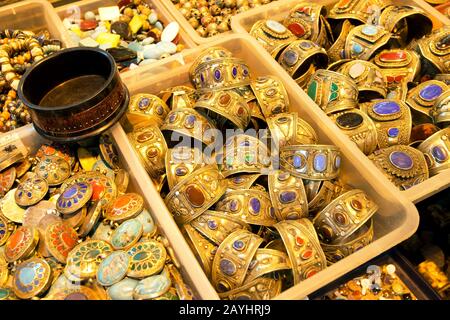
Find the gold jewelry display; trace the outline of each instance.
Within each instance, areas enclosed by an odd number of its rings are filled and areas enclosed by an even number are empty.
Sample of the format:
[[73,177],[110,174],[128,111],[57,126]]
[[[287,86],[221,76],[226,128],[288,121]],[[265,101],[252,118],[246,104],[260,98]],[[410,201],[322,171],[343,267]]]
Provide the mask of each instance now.
[[409,142],[411,133],[412,119],[411,112],[408,106],[402,101],[395,99],[381,99],[364,105],[360,105],[362,111],[368,115],[375,124],[379,148],[385,148],[396,144],[407,145]]
[[354,142],[363,153],[367,155],[372,153],[377,147],[378,142],[376,125],[367,114],[357,109],[352,109],[332,114],[329,116],[342,131],[344,133]]
[[274,76],[266,76],[264,77],[259,77],[254,81],[251,82],[251,87],[260,107],[263,114],[266,119],[273,115],[286,112],[288,111],[289,104],[289,100],[287,92],[281,80]]
[[129,102],[128,109],[127,117],[131,124],[134,125],[144,121],[154,121],[160,127],[170,111],[170,109],[167,105],[163,100],[156,96],[151,94],[142,93],[140,94],[136,94],[131,97]]
[[312,76],[308,85],[307,93],[311,99],[315,101],[318,106],[328,114],[349,109],[357,108],[358,106],[357,102],[358,98],[358,89],[355,82],[350,78],[340,73],[322,69],[319,70]]
[[171,191],[177,184],[194,171],[204,166],[205,161],[203,160],[204,155],[202,151],[197,148],[192,148],[184,146],[180,146],[170,149],[168,149],[166,153],[165,164],[166,171],[168,184]]
[[292,145],[281,148],[280,153],[280,164],[283,169],[295,176],[297,176],[303,179],[314,180],[330,180],[336,178],[339,174],[341,163],[341,157],[339,148],[331,145]]
[[196,99],[196,95],[195,91],[192,87],[186,86],[176,86],[160,91],[159,96],[172,110],[180,108],[192,108],[194,104]]
[[214,60],[225,58],[230,58],[232,57],[232,53],[227,49],[223,47],[219,46],[214,46],[209,48],[202,51],[196,58],[189,69],[189,74],[191,82],[194,82],[195,74],[197,68],[203,63],[208,62]]
[[356,20],[362,23],[366,23],[369,21],[374,22],[373,20],[377,18],[377,13],[381,12],[386,6],[390,5],[391,1],[375,0],[341,0],[336,3],[330,11],[328,15],[328,19],[349,19]]
[[421,143],[418,147],[419,150],[424,153],[428,161],[430,173],[431,176],[435,175],[449,168],[450,168],[450,128],[446,128],[439,131],[431,136]]
[[428,166],[424,154],[420,151],[412,147],[401,145],[396,145],[386,148],[377,150],[371,155],[369,155],[369,159],[373,161],[376,166],[381,169],[381,170],[392,183],[403,190],[405,190],[426,180],[429,176]]
[[258,249],[256,252],[247,272],[244,282],[244,284],[250,283],[254,280],[267,274],[270,273],[282,270],[287,270],[291,269],[290,261],[288,255],[282,251],[271,249]]
[[214,258],[212,266],[211,278],[214,286],[218,292],[226,292],[240,287],[244,281],[251,262],[263,239],[249,231],[245,230],[237,230],[229,235],[220,245]]
[[223,293],[219,293],[219,298],[226,300],[270,300],[272,299],[281,293],[282,285],[282,280],[280,279],[276,280],[272,278],[264,277],[260,277],[236,289],[228,291]]
[[440,126],[443,127],[448,126],[450,123],[450,90],[448,90],[442,94],[435,102],[433,107],[430,113],[433,118],[435,124]]
[[341,195],[335,199],[329,204],[313,219],[313,223],[321,241],[330,244],[337,244],[347,239],[353,234],[373,216],[378,209],[378,207],[364,191],[357,189],[353,189]]
[[304,217],[308,217],[308,203],[302,179],[281,170],[276,170],[268,174],[268,182],[270,198],[278,221],[299,219]]
[[297,284],[304,280],[311,277],[322,270],[326,267],[326,258],[323,252],[313,226],[309,220],[304,218],[305,219],[281,221],[274,226],[280,234],[288,254],[291,263],[294,281],[294,284]]
[[174,216],[175,221],[180,225],[188,223],[200,215],[215,203],[225,192],[227,183],[215,165],[208,165],[198,169],[187,176],[171,190],[169,194],[165,197],[165,202],[169,210]]
[[430,70],[430,72],[437,73],[450,73],[450,47],[449,43],[450,31],[450,26],[443,26],[443,27],[434,31],[430,35],[419,40],[418,43],[417,49],[426,62],[430,63],[436,70]]
[[250,189],[244,189],[227,191],[215,206],[215,210],[222,211],[235,218],[249,224],[265,226],[273,226],[276,222],[275,208],[274,210],[268,192],[255,188]]
[[431,123],[433,122],[432,116],[431,114],[432,108],[435,103],[443,93],[450,89],[444,82],[434,80],[430,80],[421,83],[417,86],[409,91],[407,97],[406,102],[411,109],[414,124]]
[[194,228],[190,224],[186,224],[182,226],[182,232],[188,237],[186,237],[188,244],[200,263],[207,277],[210,278],[211,273],[211,269],[212,263],[218,247],[212,243],[203,236]]
[[249,33],[252,36],[271,54],[273,58],[277,59],[279,55],[292,41],[296,40],[296,36],[284,26],[280,23],[276,21],[272,20],[262,20],[255,22]]
[[348,20],[344,20],[341,27],[341,31],[337,39],[336,40],[330,47],[327,51],[328,57],[330,62],[337,62],[343,59],[344,59],[344,50],[345,44],[347,37],[350,32],[355,26]]
[[382,27],[373,25],[366,24],[354,27],[349,33],[346,39],[344,50],[344,56],[347,58],[364,60],[368,60],[379,50],[383,47],[386,46],[391,37],[391,33]]

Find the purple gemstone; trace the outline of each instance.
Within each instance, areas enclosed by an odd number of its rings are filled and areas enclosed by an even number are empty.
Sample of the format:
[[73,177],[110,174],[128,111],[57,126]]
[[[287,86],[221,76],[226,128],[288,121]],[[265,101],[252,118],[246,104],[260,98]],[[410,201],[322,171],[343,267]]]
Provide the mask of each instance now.
[[335,161],[335,167],[336,169],[340,168],[341,162],[341,158],[340,156],[336,156]]
[[391,128],[389,129],[388,130],[388,136],[392,138],[394,138],[398,136],[399,134],[399,129],[397,128]]
[[200,78],[202,83],[206,82],[205,81],[204,75],[202,74],[201,73]]
[[216,81],[219,81],[220,80],[222,75],[220,70],[216,69],[214,72],[214,76]]
[[71,187],[64,192],[63,195],[64,198],[71,198],[77,193],[78,189],[76,186],[77,185],[75,185]]
[[279,194],[280,201],[283,203],[288,203],[292,202],[296,199],[297,195],[295,192],[291,191],[284,191]]
[[187,174],[188,170],[184,167],[178,167],[177,169],[176,167],[175,174],[178,176],[183,176]]
[[251,145],[250,141],[246,140],[242,142],[238,145],[245,147],[249,147]]
[[208,219],[207,224],[209,228],[209,229],[213,230],[217,229],[217,223],[213,220],[209,220]]
[[443,147],[439,146],[434,146],[432,149],[432,154],[435,159],[439,162],[443,162],[447,160],[448,156],[447,152],[446,151]]
[[312,47],[313,46],[311,42],[307,41],[304,41],[300,43],[300,46],[304,49],[308,49]]
[[279,181],[283,181],[287,180],[290,176],[290,174],[286,172],[283,172],[278,175],[278,179]]
[[232,179],[234,184],[242,184],[240,183],[244,182],[245,179],[244,178],[240,176],[237,176]]
[[237,77],[238,72],[237,67],[233,67],[232,69],[232,73],[233,77]]
[[294,155],[293,158],[293,164],[295,168],[300,168],[302,165],[302,158],[300,156],[296,155]]
[[413,161],[411,157],[407,154],[403,152],[399,151],[395,151],[390,154],[389,158],[391,163],[396,167],[402,170],[408,170],[412,168],[413,166]]
[[391,115],[400,112],[400,108],[399,104],[393,101],[383,101],[378,103],[377,103],[373,106],[373,110],[376,114],[381,115]]
[[256,198],[252,198],[250,201],[250,205],[252,209],[253,212],[255,213],[259,213],[260,209],[261,209],[261,205],[260,200]]
[[237,211],[238,207],[238,203],[239,204],[237,200],[231,200],[229,204],[229,209],[234,212]]
[[284,55],[283,59],[285,63],[289,66],[293,66],[298,60],[298,55],[295,51],[291,50],[287,50],[284,54]]
[[315,155],[313,162],[314,169],[318,172],[324,172],[327,166],[327,157],[325,154],[321,153]]
[[158,115],[162,115],[164,111],[163,107],[160,105],[159,104],[156,108],[156,112]]
[[196,120],[196,116],[194,115],[190,115],[186,117],[185,124],[186,126],[190,127],[194,126],[194,124]]
[[175,122],[175,121],[177,117],[177,113],[172,113],[169,117],[169,122],[171,123]]
[[229,276],[233,275],[236,271],[236,267],[233,262],[227,259],[222,259],[220,262],[220,270],[225,274]]
[[419,96],[423,99],[427,101],[431,101],[434,100],[442,94],[443,90],[440,86],[435,84],[431,84],[422,89],[419,93]]
[[244,70],[242,72],[245,77],[248,76],[249,72],[247,68],[245,67],[241,68]]
[[143,98],[139,101],[138,105],[140,110],[141,109],[144,109],[149,106],[150,100],[147,98]]
[[234,249],[240,251],[245,247],[245,243],[241,240],[237,240],[235,241],[234,241],[233,245],[232,245]]

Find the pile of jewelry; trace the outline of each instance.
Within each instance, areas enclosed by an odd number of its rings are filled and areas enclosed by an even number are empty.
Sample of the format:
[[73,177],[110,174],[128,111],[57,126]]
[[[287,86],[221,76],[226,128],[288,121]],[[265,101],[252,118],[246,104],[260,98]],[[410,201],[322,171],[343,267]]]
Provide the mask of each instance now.
[[448,111],[450,98],[449,78],[450,66],[450,26],[445,26],[432,33],[432,20],[419,8],[408,6],[397,6],[374,0],[339,1],[328,13],[323,5],[310,2],[302,2],[293,7],[281,23],[273,20],[261,20],[255,23],[250,32],[347,136],[352,140],[399,189],[405,190],[450,167],[450,120]]
[[167,240],[159,233],[151,215],[146,209],[143,197],[135,192],[127,191],[129,179],[127,172],[119,167],[118,157],[110,137],[104,133],[95,147],[78,146],[75,157],[75,146],[56,144],[42,144],[33,158],[26,158],[0,172],[1,211],[0,220],[0,299],[96,300],[109,299],[117,300],[150,299],[163,300],[192,299],[192,293],[184,282],[178,269],[179,265]]
[[133,69],[140,65],[146,65],[170,56],[184,49],[184,45],[180,43],[179,24],[174,21],[165,26],[161,22],[155,9],[149,4],[141,0],[120,0],[117,6],[99,7],[97,16],[93,11],[79,12],[79,9],[63,20],[63,24],[69,31],[74,42],[83,47],[98,47],[107,51],[113,56],[121,71]]
[[43,31],[36,34],[30,31],[11,30],[7,29],[0,33],[0,103],[1,107],[0,120],[0,132],[4,132],[12,130],[31,122],[31,116],[29,110],[17,96],[17,90],[21,77],[33,62],[41,60],[46,56],[62,48],[62,44],[59,40],[51,39],[48,31]]
[[320,144],[314,129],[295,112],[289,112],[289,98],[282,82],[272,75],[253,79],[245,61],[235,57],[226,48],[214,47],[201,53],[190,67],[190,79],[195,89],[189,86],[172,87],[157,94],[136,94],[130,100],[128,120],[133,127],[127,135],[142,163],[152,179],[215,289],[223,299],[271,299],[284,290],[318,273],[330,264],[339,260],[370,243],[373,237],[372,216],[379,208],[363,190],[353,189],[339,179],[341,155],[338,147]]
[[449,298],[450,286],[450,282],[448,277],[438,265],[434,261],[426,260],[418,264],[418,271],[424,278],[444,299],[448,300]]
[[396,267],[392,264],[379,266],[375,265],[371,265],[367,267],[366,274],[351,280],[340,286],[325,296],[324,299],[339,300],[418,300],[396,273]]
[[230,31],[231,27],[230,22],[233,15],[244,12],[252,8],[258,7],[276,0],[170,0],[201,37],[211,37],[224,32]]

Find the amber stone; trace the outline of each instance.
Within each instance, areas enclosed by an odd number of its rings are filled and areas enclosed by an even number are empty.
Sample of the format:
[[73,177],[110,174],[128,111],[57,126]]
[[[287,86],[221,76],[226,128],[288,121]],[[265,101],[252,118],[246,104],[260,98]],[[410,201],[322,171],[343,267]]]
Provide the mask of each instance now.
[[147,141],[153,138],[154,136],[153,132],[151,131],[146,131],[140,134],[136,137],[137,142],[142,143]]
[[335,221],[342,225],[343,225],[347,224],[347,220],[346,215],[340,212],[338,212],[334,214],[334,217]]
[[361,202],[359,200],[355,199],[353,199],[352,201],[351,199],[351,204],[352,208],[358,211],[362,210],[363,206]]
[[228,105],[231,99],[231,96],[227,93],[220,95],[219,101],[221,105]]
[[188,200],[194,207],[200,207],[204,204],[205,200],[205,197],[203,193],[197,186],[193,185],[189,185],[186,189],[185,193]]
[[430,123],[424,123],[426,124],[422,124],[414,126],[411,131],[411,142],[420,141],[426,140],[429,137],[440,130],[439,128],[434,125]]
[[146,153],[146,156],[149,158],[153,158],[157,156],[158,154],[158,149],[156,148],[149,148]]

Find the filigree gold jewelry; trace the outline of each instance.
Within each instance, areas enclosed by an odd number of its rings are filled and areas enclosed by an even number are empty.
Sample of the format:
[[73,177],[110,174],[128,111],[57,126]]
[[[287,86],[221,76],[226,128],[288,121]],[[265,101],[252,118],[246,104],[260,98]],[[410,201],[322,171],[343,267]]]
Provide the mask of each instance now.
[[[320,211],[324,208],[333,200],[341,194],[346,191],[346,186],[338,179],[334,180],[324,181],[320,184],[320,188],[318,191],[308,204],[310,214],[314,215],[316,213]],[[308,181],[308,185],[314,181]]]
[[450,73],[450,26],[444,26],[441,28],[436,30],[428,36],[421,39],[418,42],[417,50],[424,59],[422,60],[428,64],[423,66],[423,69],[432,74],[441,73]]
[[435,74],[434,79],[435,80],[443,82],[448,85],[450,85],[450,74]]
[[245,278],[244,283],[245,284],[252,282],[253,280],[270,273],[282,270],[287,270],[291,269],[291,266],[289,258],[287,254],[281,251],[272,249],[258,249],[250,265]]
[[448,126],[450,123],[450,90],[448,90],[442,94],[435,102],[433,107],[431,111],[431,115],[435,124],[440,126],[443,127]]
[[329,116],[342,131],[344,133],[354,142],[363,153],[367,155],[372,153],[377,147],[378,142],[377,135],[377,130],[375,124],[367,114],[357,109],[352,109],[341,112],[335,113]]
[[276,21],[272,20],[260,20],[255,23],[252,27],[249,33],[252,36],[276,59],[288,44],[295,40],[296,36],[284,26],[280,23]]
[[306,279],[311,277],[322,270],[326,267],[326,258],[321,248],[317,235],[311,222],[307,218],[296,220],[288,220],[277,223],[274,227],[277,229],[282,239],[288,254],[291,263],[294,281],[295,285]]
[[260,277],[236,289],[228,291],[223,293],[219,293],[219,298],[226,300],[270,300],[272,299],[281,293],[282,285],[282,280],[280,279],[276,280],[272,278],[264,277]]
[[244,174],[236,175],[227,179],[228,184],[227,186],[227,190],[232,190],[249,189],[252,187],[255,182],[261,175],[262,174],[257,173],[255,174]]
[[192,87],[186,86],[176,86],[160,91],[158,95],[169,107],[170,109],[187,108],[192,108],[194,104],[196,99],[196,95],[195,91]]
[[179,146],[168,150],[166,153],[165,164],[168,184],[170,190],[187,176],[194,171],[199,168],[203,167],[205,164],[202,151],[194,147],[192,148],[184,146]]
[[305,217],[308,217],[308,203],[302,179],[281,170],[276,170],[268,174],[268,182],[270,198],[274,207],[276,216],[279,221],[288,220],[288,219],[293,220]]
[[[337,39],[336,40],[327,51],[328,57],[330,62],[337,62],[343,59],[344,59],[344,50],[346,39],[349,33],[355,26],[348,20],[344,20],[341,27],[341,31]],[[330,70],[335,71],[333,70],[329,68]]]
[[215,203],[225,193],[227,182],[218,170],[216,165],[209,165],[198,169],[190,174],[173,188],[165,198],[165,202],[169,210],[174,216],[175,221],[180,225],[188,223],[200,215]]
[[387,30],[380,26],[370,25],[367,24],[354,27],[349,33],[346,40],[344,50],[344,54],[346,58],[368,60],[379,50],[385,46],[386,46],[391,37],[391,33],[387,31]]
[[52,269],[46,260],[39,258],[32,258],[17,265],[12,283],[14,294],[21,299],[29,299],[43,294],[50,287],[53,278]]
[[219,46],[213,46],[201,52],[196,58],[189,69],[189,73],[191,81],[192,83],[195,76],[195,72],[199,65],[205,62],[206,62],[218,59],[226,58],[230,58],[232,57],[232,53],[227,49],[223,47]]
[[265,119],[273,115],[285,112],[287,112],[289,107],[289,98],[286,90],[281,80],[274,76],[266,76],[264,77],[259,77],[254,81],[251,82],[251,87],[260,107]]
[[390,180],[398,187],[403,190],[405,190],[424,181],[429,178],[429,173],[427,163],[423,153],[420,151],[412,147],[401,145],[397,145],[382,149],[377,150],[371,155],[369,157],[374,163],[386,176]]
[[188,244],[195,255],[206,275],[209,278],[211,274],[211,269],[212,263],[218,247],[203,236],[194,228],[190,224],[186,224],[182,226],[182,232],[188,237],[186,237]]
[[212,266],[211,279],[214,286],[220,292],[226,292],[240,287],[244,281],[251,262],[256,252],[263,240],[262,238],[247,230],[237,230],[229,235],[220,245],[214,258]]
[[339,148],[331,145],[292,145],[281,148],[280,153],[280,163],[282,168],[288,172],[303,179],[314,180],[330,180],[336,178],[339,174],[341,163],[341,157]]
[[328,19],[349,19],[356,20],[361,23],[375,22],[377,21],[373,21],[378,18],[379,13],[387,6],[391,3],[391,1],[375,0],[341,0],[336,3],[330,11],[328,15]]
[[368,115],[375,124],[379,148],[385,148],[390,146],[399,144],[406,145],[409,143],[411,133],[412,119],[411,112],[408,106],[403,101],[390,99],[381,99],[364,105],[360,105],[362,111]]
[[140,94],[135,94],[130,98],[130,102],[128,106],[128,110],[127,117],[131,124],[134,125],[144,121],[153,121],[160,127],[167,116],[170,110],[170,109],[164,101],[155,95],[143,93]]
[[356,188],[341,195],[335,199],[329,204],[313,219],[313,223],[321,241],[328,244],[337,244],[347,239],[371,218],[375,214],[378,209],[377,204],[363,191]]
[[418,149],[423,152],[429,161],[429,168],[431,176],[435,175],[449,168],[450,168],[450,128],[446,128],[439,131],[428,138],[419,145]]

